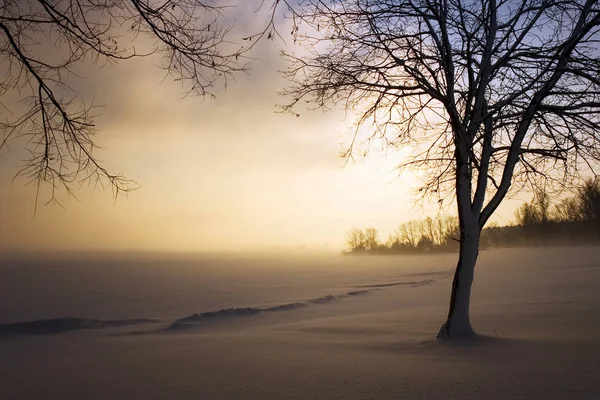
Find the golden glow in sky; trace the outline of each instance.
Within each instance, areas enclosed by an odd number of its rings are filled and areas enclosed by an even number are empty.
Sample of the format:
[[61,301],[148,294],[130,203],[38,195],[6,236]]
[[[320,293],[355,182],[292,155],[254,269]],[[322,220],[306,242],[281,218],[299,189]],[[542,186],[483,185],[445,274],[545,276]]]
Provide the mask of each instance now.
[[[113,203],[110,191],[85,186],[77,192],[78,200],[59,194],[63,208],[56,205],[41,206],[48,194],[40,193],[40,204],[34,217],[35,186],[24,186],[25,179],[13,179],[23,154],[16,141],[0,157],[0,250],[47,249],[59,250],[114,249],[193,251],[240,249],[295,248],[305,245],[313,249],[341,250],[344,245],[346,231],[353,227],[376,227],[384,239],[400,222],[438,213],[438,206],[414,207],[413,191],[419,183],[410,173],[397,178],[394,168],[402,159],[402,153],[374,151],[365,159],[359,158],[345,165],[338,155],[351,140],[351,130],[342,112],[303,112],[299,118],[275,113],[275,104],[285,102],[276,93],[286,84],[276,71],[282,67],[276,43],[265,42],[259,60],[255,62],[250,75],[239,75],[217,99],[182,98],[180,86],[145,59],[126,62],[114,67],[93,70],[86,79],[74,82],[83,97],[103,106],[97,121],[99,132],[97,143],[103,148],[96,153],[112,173],[122,171],[141,185],[139,189]],[[510,218],[514,204],[499,209],[500,217]]]

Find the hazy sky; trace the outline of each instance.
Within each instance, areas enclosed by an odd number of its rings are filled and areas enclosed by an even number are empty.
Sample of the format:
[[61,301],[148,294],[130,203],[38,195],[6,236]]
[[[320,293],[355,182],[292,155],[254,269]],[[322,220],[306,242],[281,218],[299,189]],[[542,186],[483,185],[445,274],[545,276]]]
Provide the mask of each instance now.
[[[352,227],[376,227],[384,240],[400,222],[438,213],[439,208],[430,204],[423,208],[414,205],[413,191],[419,182],[408,173],[397,178],[394,168],[402,159],[402,153],[374,151],[367,157],[346,165],[337,155],[351,139],[351,125],[341,112],[302,112],[299,118],[275,113],[275,104],[283,102],[276,92],[286,84],[276,71],[284,66],[277,53],[284,43],[265,41],[254,54],[257,58],[249,75],[239,75],[217,99],[181,98],[181,86],[144,59],[123,62],[116,67],[91,68],[86,78],[72,83],[81,90],[82,97],[104,106],[97,121],[100,150],[96,154],[112,172],[122,171],[142,187],[114,203],[110,191],[85,187],[77,192],[78,200],[59,195],[63,208],[53,205],[39,207],[34,217],[35,187],[24,185],[23,179],[12,180],[24,155],[18,142],[11,143],[9,152],[3,151],[0,160],[0,250],[23,249],[70,249],[205,250],[311,247],[338,250],[344,246],[345,232]],[[496,219],[510,220],[516,202],[508,202],[499,209]]]

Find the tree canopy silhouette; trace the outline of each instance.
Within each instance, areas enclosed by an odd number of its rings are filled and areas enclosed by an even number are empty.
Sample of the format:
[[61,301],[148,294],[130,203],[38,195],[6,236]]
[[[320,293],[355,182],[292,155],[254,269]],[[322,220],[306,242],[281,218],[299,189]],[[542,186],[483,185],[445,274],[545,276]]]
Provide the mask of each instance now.
[[[296,105],[305,103],[324,109],[339,104],[358,115],[357,133],[367,127],[371,135],[392,146],[415,146],[415,155],[403,165],[426,172],[427,176],[422,193],[448,197],[451,193],[456,200],[460,225],[460,255],[453,283],[448,318],[438,334],[438,338],[449,339],[474,335],[469,314],[470,294],[478,252],[481,230],[512,187],[514,191],[541,182],[548,186],[570,184],[584,172],[596,174],[600,157],[600,6],[597,0],[302,0],[298,9],[298,19],[305,27],[296,30],[297,41],[304,45],[304,53],[285,53],[291,64],[285,74],[293,81],[284,93],[292,100],[281,108],[285,112],[296,113]],[[353,143],[345,155],[352,156]]]

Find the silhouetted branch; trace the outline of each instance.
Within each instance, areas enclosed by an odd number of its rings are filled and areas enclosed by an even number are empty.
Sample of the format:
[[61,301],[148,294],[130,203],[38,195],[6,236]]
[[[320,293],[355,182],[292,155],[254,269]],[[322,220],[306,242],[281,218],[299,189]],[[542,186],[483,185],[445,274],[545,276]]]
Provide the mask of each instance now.
[[537,186],[540,181],[563,187],[579,179],[581,165],[597,172],[600,156],[600,62],[596,46],[600,38],[600,9],[596,1],[556,0],[535,1],[515,0],[497,2],[385,1],[350,0],[346,1],[303,0],[297,8],[306,33],[297,36],[304,49],[302,53],[283,52],[290,63],[285,75],[293,82],[282,94],[291,100],[279,110],[296,115],[299,105],[328,109],[338,104],[357,115],[357,129],[345,157],[351,157],[359,133],[367,131],[369,140],[376,138],[393,147],[413,147],[412,155],[399,169],[410,168],[427,173],[420,194],[455,193],[463,214],[478,219],[480,230],[510,190]]
[[[19,137],[26,139],[26,148],[30,155],[18,174],[37,184],[49,183],[52,188],[51,201],[55,201],[56,190],[63,188],[69,195],[74,193],[74,184],[94,183],[113,188],[115,197],[136,188],[135,182],[106,170],[94,155],[96,130],[94,124],[93,105],[85,105],[69,85],[70,77],[78,77],[81,65],[114,63],[137,57],[155,55],[163,59],[162,68],[176,80],[182,82],[186,95],[214,96],[215,86],[221,83],[225,85],[232,74],[248,70],[247,52],[252,48],[230,42],[228,38],[232,28],[224,23],[227,6],[200,0],[122,0],[106,1],[84,0],[32,0],[4,2],[0,9],[0,101],[3,110],[0,122],[0,151],[6,151],[10,140]],[[274,31],[274,16],[280,0],[273,0],[271,20],[264,33]],[[136,49],[140,37],[150,38],[144,51]]]

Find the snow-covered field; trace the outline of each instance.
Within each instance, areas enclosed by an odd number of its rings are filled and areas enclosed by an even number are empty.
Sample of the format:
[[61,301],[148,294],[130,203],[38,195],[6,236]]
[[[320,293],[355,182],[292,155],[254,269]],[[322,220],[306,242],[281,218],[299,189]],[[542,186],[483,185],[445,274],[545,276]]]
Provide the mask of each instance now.
[[445,318],[456,255],[389,257],[295,256],[155,256],[133,255],[46,257],[42,260],[3,258],[0,264],[0,399],[125,399],[129,400],[198,399],[600,399],[600,248],[496,249],[480,253],[472,299],[472,323],[481,336],[469,343],[441,343],[433,339]]

